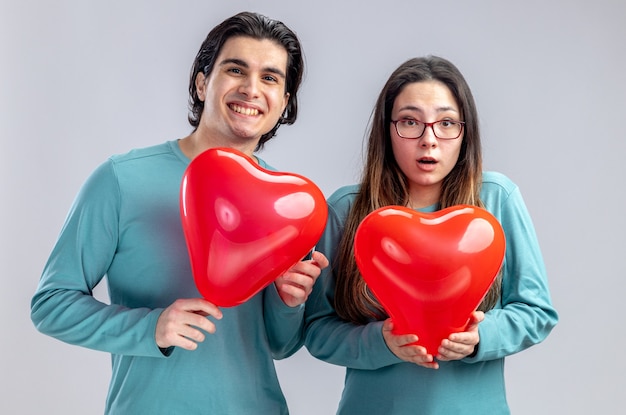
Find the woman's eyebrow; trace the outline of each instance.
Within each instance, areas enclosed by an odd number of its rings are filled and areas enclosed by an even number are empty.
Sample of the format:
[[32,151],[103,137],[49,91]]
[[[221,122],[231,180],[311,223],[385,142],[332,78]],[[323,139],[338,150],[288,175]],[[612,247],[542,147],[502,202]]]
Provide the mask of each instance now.
[[[405,110],[409,110],[418,112],[422,113],[424,112],[422,108],[412,105],[409,104],[399,108],[399,111]],[[441,113],[439,112],[444,112],[451,111],[456,113],[460,112],[455,108],[450,106],[444,106],[436,108],[436,112]]]

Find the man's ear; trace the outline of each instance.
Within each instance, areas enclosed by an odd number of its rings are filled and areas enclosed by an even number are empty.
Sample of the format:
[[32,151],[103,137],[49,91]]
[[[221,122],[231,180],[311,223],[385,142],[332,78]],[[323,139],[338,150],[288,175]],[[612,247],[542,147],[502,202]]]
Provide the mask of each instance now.
[[283,109],[281,113],[284,114],[288,104],[289,103],[290,93],[286,92],[288,93],[285,93],[283,103]]
[[198,98],[201,100],[199,101],[205,101],[206,97],[206,79],[203,73],[199,72],[196,77],[195,82],[196,89]]

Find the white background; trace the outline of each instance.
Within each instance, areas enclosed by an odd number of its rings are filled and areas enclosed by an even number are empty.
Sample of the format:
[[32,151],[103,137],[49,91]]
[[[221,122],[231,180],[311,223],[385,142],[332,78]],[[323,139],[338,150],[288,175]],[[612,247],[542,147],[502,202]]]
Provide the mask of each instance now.
[[[187,85],[190,66],[201,43],[211,27],[240,10],[254,10],[284,21],[299,34],[305,50],[307,71],[301,94],[301,114],[295,126],[283,126],[261,156],[280,170],[301,173],[316,182],[327,196],[338,187],[356,181],[360,170],[363,134],[377,95],[391,71],[407,58],[434,53],[450,59],[463,71],[476,96],[483,133],[486,169],[502,171],[519,184],[535,223],[548,269],[553,299],[562,320],[545,343],[507,359],[506,376],[509,401],[514,414],[619,414],[626,404],[624,297],[625,172],[626,6],[621,0],[491,1],[273,1],[84,1],[2,0],[0,4],[0,187],[1,194],[0,399],[5,414],[101,414],[110,374],[109,355],[61,343],[36,332],[29,318],[30,299],[75,193],[90,172],[111,154],[187,136]],[[343,382],[343,370],[314,359],[305,350],[276,365],[293,415],[334,413]]]

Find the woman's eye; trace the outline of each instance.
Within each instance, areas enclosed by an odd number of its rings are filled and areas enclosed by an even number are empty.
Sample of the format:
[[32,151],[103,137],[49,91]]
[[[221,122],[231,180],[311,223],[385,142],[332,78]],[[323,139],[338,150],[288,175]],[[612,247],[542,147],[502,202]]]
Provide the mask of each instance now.
[[409,127],[414,127],[420,124],[419,123],[419,122],[415,120],[410,119],[406,119],[402,121],[402,123]]
[[456,121],[450,120],[441,120],[443,121],[439,121],[439,123],[440,127],[445,128],[453,128],[458,126],[460,124]]

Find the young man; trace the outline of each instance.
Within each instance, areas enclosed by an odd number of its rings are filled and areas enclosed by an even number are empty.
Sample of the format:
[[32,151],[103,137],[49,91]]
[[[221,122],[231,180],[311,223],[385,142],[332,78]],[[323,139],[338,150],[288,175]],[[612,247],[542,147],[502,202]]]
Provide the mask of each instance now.
[[[317,252],[311,261],[301,261],[272,284],[240,306],[222,309],[199,297],[192,276],[179,213],[179,191],[184,171],[193,158],[211,147],[232,147],[250,156],[272,138],[280,124],[292,124],[297,116],[297,93],[303,74],[302,50],[295,34],[282,23],[254,13],[241,13],[223,21],[209,33],[195,59],[190,81],[190,122],[195,130],[187,137],[110,158],[96,169],[81,189],[45,268],[31,306],[32,320],[40,331],[66,342],[112,353],[112,378],[105,408],[106,414],[288,414],[272,360],[291,356],[303,343],[303,304],[327,259]],[[101,303],[92,296],[92,290],[107,274],[111,305]],[[268,167],[262,160],[256,159],[261,166]]]

